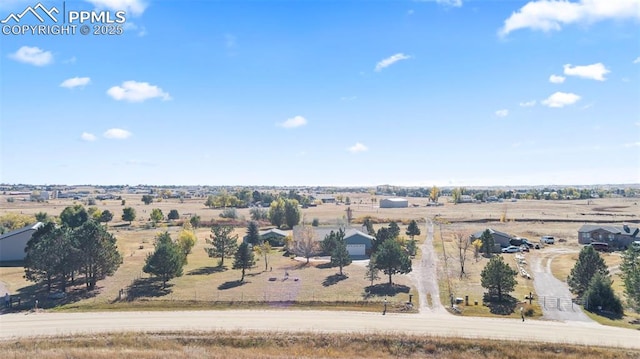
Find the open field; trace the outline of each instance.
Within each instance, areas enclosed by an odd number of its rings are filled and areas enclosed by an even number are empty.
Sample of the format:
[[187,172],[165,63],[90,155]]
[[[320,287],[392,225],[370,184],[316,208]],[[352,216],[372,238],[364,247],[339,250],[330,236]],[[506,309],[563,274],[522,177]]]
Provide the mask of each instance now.
[[[161,208],[166,215],[173,208],[185,219],[194,214],[200,215],[203,221],[217,220],[222,210],[205,208],[203,198],[179,200],[171,199],[144,205],[140,195],[123,195],[127,205],[135,207],[139,218],[129,227],[119,219],[123,207],[120,200],[98,201],[96,208],[111,210],[115,215],[110,229],[118,239],[118,245],[125,261],[116,274],[98,283],[98,290],[88,295],[79,295],[72,301],[58,301],[68,310],[105,309],[111,306],[122,308],[133,301],[142,308],[150,301],[169,303],[220,303],[261,303],[298,301],[309,303],[362,302],[379,303],[388,293],[370,296],[363,290],[370,284],[364,279],[365,263],[355,263],[345,268],[350,278],[338,281],[332,280],[337,270],[315,261],[308,266],[274,251],[269,257],[269,267],[265,272],[263,259],[258,260],[256,267],[249,271],[244,285],[237,285],[240,271],[230,270],[232,258],[226,259],[224,268],[217,267],[217,259],[209,258],[204,251],[205,241],[210,232],[208,228],[200,228],[197,232],[198,239],[182,277],[170,281],[167,290],[160,289],[158,284],[141,271],[146,255],[152,250],[154,236],[160,231],[168,230],[173,235],[179,231],[180,227],[161,225],[157,228],[145,229],[152,208]],[[456,231],[468,234],[490,228],[528,238],[536,243],[540,235],[552,235],[559,239],[557,245],[578,252],[577,230],[583,223],[598,222],[616,223],[622,221],[638,221],[638,199],[614,198],[568,201],[549,201],[521,200],[514,202],[451,205],[444,196],[440,199],[444,206],[426,207],[427,198],[409,198],[410,208],[382,209],[372,206],[372,195],[359,193],[350,194],[355,221],[370,215],[381,222],[439,217],[447,224],[436,226],[434,246],[441,252],[445,249],[447,254],[447,267],[442,256],[439,269],[441,302],[448,306],[450,289],[455,297],[469,295],[470,305],[462,308],[464,315],[491,315],[489,308],[482,305],[482,294],[484,290],[480,285],[479,274],[487,260],[482,257],[476,262],[471,252],[467,257],[466,276],[459,280],[459,265],[455,257],[456,249],[450,235]],[[32,214],[43,211],[57,216],[64,207],[79,202],[66,199],[42,203],[17,201],[10,203],[0,195],[0,215],[9,212]],[[0,279],[10,291],[26,298],[29,306],[36,297],[41,298],[45,295],[23,279],[22,267],[0,267]],[[347,205],[325,204],[301,210],[306,223],[317,217],[321,223],[330,224],[343,219]],[[407,276],[394,276],[394,282],[399,284],[399,292],[389,300],[399,303],[405,302],[410,292],[417,300],[417,294]],[[518,276],[518,286],[512,296],[520,300],[533,289],[529,280]],[[128,300],[117,301],[120,289],[130,290]],[[240,218],[249,219],[249,209],[237,209]],[[560,265],[570,269],[569,263],[563,259],[554,261],[554,267]],[[241,226],[234,233],[242,237],[245,231]],[[542,314],[534,302],[534,317]],[[290,279],[284,280],[284,271],[290,272]],[[423,239],[426,233],[423,221],[421,225]],[[148,304],[149,309],[158,308],[158,304]],[[507,264],[516,264],[507,255]],[[615,280],[615,284],[620,290],[620,280]],[[538,255],[535,250],[526,256]],[[440,229],[444,237],[444,243],[440,238]],[[384,277],[375,283],[385,282]]]
[[275,333],[263,333],[242,331],[216,332],[138,333],[124,333],[104,335],[58,336],[57,337],[0,342],[0,355],[5,357],[49,359],[70,358],[105,359],[124,355],[142,359],[149,358],[298,358],[306,357],[325,358],[422,358],[483,359],[514,358],[521,357],[524,352],[529,359],[570,359],[589,358],[608,359],[637,357],[640,353],[634,350],[615,348],[586,347],[567,344],[545,344],[522,342],[515,345],[505,345],[503,341],[491,340],[451,339],[427,336],[412,336],[393,334]]
[[[569,227],[567,232],[559,232],[557,237],[568,239],[577,238],[575,223],[589,223],[640,222],[639,198],[609,198],[565,201],[519,200],[515,202],[491,203],[464,203],[456,205],[448,202],[449,198],[441,196],[440,201],[445,205],[436,207],[425,207],[428,198],[409,198],[409,208],[381,209],[371,203],[372,195],[360,193],[349,194],[354,218],[369,216],[390,219],[407,219],[440,216],[451,222],[480,222],[493,221],[498,222],[503,215],[507,222],[522,222],[533,227],[542,227],[532,233],[543,232],[544,227],[557,223],[572,223]],[[165,215],[172,209],[177,209],[184,219],[193,214],[199,214],[203,220],[219,219],[220,209],[210,209],[204,206],[205,198],[180,199],[167,199],[147,205],[141,202],[141,195],[122,194],[127,206],[134,207],[139,218],[133,223],[142,224],[148,221],[152,208],[160,208]],[[26,214],[34,214],[41,211],[46,212],[50,215],[58,215],[66,206],[82,202],[69,199],[56,199],[43,203],[16,200],[13,204],[6,201],[7,195],[0,195],[0,213],[15,212]],[[308,222],[317,217],[321,222],[332,223],[345,215],[346,205],[324,204],[316,207],[310,207],[300,211]],[[102,210],[107,209],[114,213],[114,221],[110,224],[119,224],[123,207],[120,200],[97,201],[96,207]],[[237,209],[239,216],[249,219],[249,209]],[[375,195],[376,199],[383,198]]]

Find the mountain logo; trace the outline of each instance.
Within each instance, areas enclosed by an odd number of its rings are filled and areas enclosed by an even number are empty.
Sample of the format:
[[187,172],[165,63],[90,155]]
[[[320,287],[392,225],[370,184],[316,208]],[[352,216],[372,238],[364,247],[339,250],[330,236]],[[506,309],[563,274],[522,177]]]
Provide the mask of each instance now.
[[[5,24],[12,20],[16,23],[20,23],[23,17],[30,13],[35,17],[42,23],[46,22],[45,15],[52,20],[57,23],[58,21],[56,17],[52,14],[59,14],[59,10],[55,7],[48,9],[40,3],[38,3],[34,6],[28,6],[25,10],[18,14],[12,13],[3,20],[0,23]],[[44,14],[39,13],[40,10]]]

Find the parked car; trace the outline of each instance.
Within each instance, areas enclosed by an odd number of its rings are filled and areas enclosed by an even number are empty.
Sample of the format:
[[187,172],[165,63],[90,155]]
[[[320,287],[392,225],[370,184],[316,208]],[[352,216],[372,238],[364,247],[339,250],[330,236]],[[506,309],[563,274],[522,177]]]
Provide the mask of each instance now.
[[505,248],[501,249],[502,253],[515,253],[520,252],[520,248],[516,246],[510,246]]
[[555,238],[552,236],[542,236],[541,238],[541,242],[545,244],[554,244],[555,242]]

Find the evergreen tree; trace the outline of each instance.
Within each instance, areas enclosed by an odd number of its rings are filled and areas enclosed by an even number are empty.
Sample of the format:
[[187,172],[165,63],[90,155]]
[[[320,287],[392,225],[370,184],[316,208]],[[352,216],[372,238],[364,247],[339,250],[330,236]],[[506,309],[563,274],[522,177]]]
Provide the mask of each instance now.
[[631,247],[622,254],[623,261],[620,265],[621,274],[625,288],[625,292],[630,307],[634,308],[638,312],[640,312],[640,249],[636,249]]
[[60,220],[65,227],[71,228],[75,228],[79,227],[83,224],[88,221],[89,217],[88,213],[82,205],[78,204],[76,205],[67,207],[61,212],[60,216]]
[[482,251],[489,257],[493,256],[492,255],[495,244],[493,236],[490,230],[486,229],[482,234],[480,238],[482,245]]
[[585,308],[590,311],[595,312],[601,310],[613,313],[618,317],[623,316],[623,308],[620,299],[615,294],[612,288],[612,281],[607,275],[599,271],[596,271],[590,281],[587,289],[584,293],[584,298]]
[[389,281],[389,285],[392,285],[392,275],[397,274],[405,274],[411,272],[412,268],[410,258],[397,241],[393,240],[385,240],[379,247],[373,258],[376,268],[382,270],[385,275],[388,275]]
[[245,270],[255,265],[255,261],[253,252],[250,248],[248,243],[241,243],[236,252],[233,265],[233,269],[242,269],[242,276],[240,282],[244,281],[245,274]]
[[346,242],[344,239],[344,233],[341,229],[341,235],[337,236],[336,240],[335,245],[331,253],[331,265],[339,267],[339,275],[343,277],[343,267],[348,265],[352,263],[352,260],[349,254],[347,249]]
[[214,225],[211,229],[212,234],[210,235],[210,239],[206,240],[207,244],[211,244],[213,246],[205,249],[210,257],[215,258],[220,258],[219,266],[224,267],[224,258],[233,256],[236,252],[238,246],[237,241],[238,235],[230,235],[234,227],[227,225]]
[[90,289],[94,289],[96,282],[106,276],[111,275],[116,271],[122,262],[122,256],[118,251],[115,237],[106,231],[104,227],[93,221],[87,221],[81,226],[72,231],[73,243],[78,252],[79,264],[79,271],[84,274],[86,286]]
[[374,230],[372,221],[370,217],[366,217],[363,223],[363,225],[366,229],[368,234],[372,236],[375,236],[376,234],[375,230]]
[[258,223],[255,221],[251,221],[248,223],[247,230],[246,241],[253,246],[259,246],[262,242],[261,238],[260,237]]
[[398,225],[395,221],[391,221],[388,227],[390,232],[390,237],[393,239],[395,239],[399,237],[400,233],[400,229]]
[[178,210],[174,209],[171,209],[167,217],[170,220],[174,220],[179,219],[179,214]]
[[504,262],[501,256],[491,257],[489,262],[481,272],[481,286],[487,289],[490,297],[498,296],[498,301],[502,301],[503,294],[513,291],[517,283],[516,278],[517,272]]
[[183,267],[186,262],[186,257],[182,248],[176,243],[172,241],[168,232],[160,233],[156,238],[155,248],[154,252],[147,255],[143,269],[143,271],[161,278],[163,282],[163,288],[166,288],[166,283],[173,278],[182,276],[183,272]]
[[587,290],[590,282],[596,272],[599,272],[605,276],[608,276],[608,269],[605,262],[599,254],[592,246],[585,246],[581,250],[577,261],[571,271],[567,279],[567,282],[572,292],[577,294],[580,296]]
[[123,209],[122,220],[124,221],[128,221],[131,226],[132,221],[135,220],[136,216],[136,213],[134,208],[130,207],[126,207]]
[[417,221],[413,220],[409,223],[406,233],[406,235],[410,236],[411,240],[413,240],[415,236],[420,235],[421,233],[420,229],[417,223]]

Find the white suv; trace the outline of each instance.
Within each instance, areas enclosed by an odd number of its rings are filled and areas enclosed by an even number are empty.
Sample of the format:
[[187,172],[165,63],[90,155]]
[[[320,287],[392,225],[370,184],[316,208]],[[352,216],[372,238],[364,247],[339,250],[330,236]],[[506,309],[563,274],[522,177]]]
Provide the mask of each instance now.
[[542,236],[541,238],[541,242],[545,244],[554,244],[555,242],[555,240],[553,236]]

